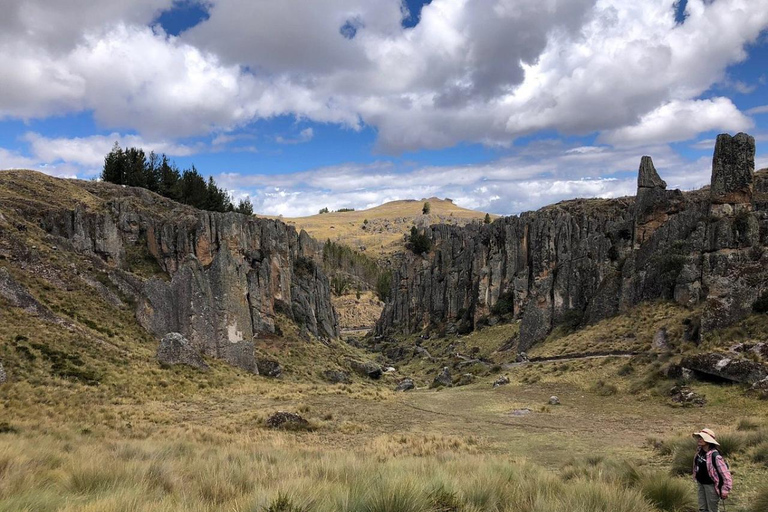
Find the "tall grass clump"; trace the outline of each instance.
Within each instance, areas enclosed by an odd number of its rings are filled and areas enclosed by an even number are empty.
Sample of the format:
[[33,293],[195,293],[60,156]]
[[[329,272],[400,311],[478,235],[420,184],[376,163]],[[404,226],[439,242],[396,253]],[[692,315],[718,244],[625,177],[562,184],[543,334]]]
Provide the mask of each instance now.
[[762,443],[755,446],[752,452],[751,457],[752,461],[756,463],[761,464],[768,467],[768,441]]
[[765,512],[768,508],[768,487],[763,487],[758,493],[752,503],[752,507],[750,512]]
[[643,495],[648,500],[661,511],[670,512],[682,512],[695,510],[697,501],[693,491],[694,488],[688,480],[680,478],[670,478],[665,474],[657,472],[646,474],[640,481],[640,488]]

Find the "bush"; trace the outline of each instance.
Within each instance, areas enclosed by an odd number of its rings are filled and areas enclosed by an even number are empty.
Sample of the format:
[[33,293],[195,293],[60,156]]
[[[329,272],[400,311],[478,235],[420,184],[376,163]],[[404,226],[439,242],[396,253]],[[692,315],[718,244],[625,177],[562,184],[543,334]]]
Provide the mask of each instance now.
[[759,491],[752,504],[751,512],[765,512],[768,508],[768,487],[763,487],[763,489]]
[[304,512],[306,510],[294,504],[290,498],[286,495],[279,492],[277,498],[272,501],[268,506],[264,508],[264,512]]
[[496,315],[502,315],[506,314],[513,313],[514,309],[514,291],[506,291],[508,292],[501,293],[498,299],[491,308],[491,312]]
[[431,239],[427,235],[423,233],[419,233],[418,229],[414,225],[411,229],[409,240],[411,249],[415,254],[420,255],[429,252],[431,248]]
[[674,452],[670,471],[672,475],[689,475],[692,473],[693,465],[693,459],[696,448],[696,442],[691,438],[690,443],[680,445]]
[[762,464],[768,468],[768,440],[756,446],[752,452],[751,457],[752,461],[756,463]]
[[688,511],[696,510],[697,501],[693,493],[694,487],[686,480],[678,478],[669,478],[662,474],[658,473],[651,473],[640,479],[640,489],[644,497],[660,510],[669,512]]
[[614,395],[618,393],[618,388],[614,385],[606,382],[601,379],[595,383],[593,387],[593,391],[600,396],[610,396]]

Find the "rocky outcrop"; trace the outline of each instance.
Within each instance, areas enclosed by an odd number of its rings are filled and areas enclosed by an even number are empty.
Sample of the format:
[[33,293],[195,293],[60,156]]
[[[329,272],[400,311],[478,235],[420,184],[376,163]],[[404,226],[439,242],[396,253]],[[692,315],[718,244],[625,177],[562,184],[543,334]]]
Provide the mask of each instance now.
[[744,359],[732,357],[725,354],[715,353],[706,353],[686,357],[681,361],[680,366],[700,374],[727,380],[734,382],[748,384],[753,384],[768,377],[768,367],[760,363]]
[[331,303],[329,282],[316,263],[320,256],[320,246],[306,234],[277,221],[236,214],[201,211],[175,203],[143,189],[121,187],[105,183],[81,183],[82,187],[102,200],[101,206],[78,204],[73,209],[57,208],[29,212],[47,232],[58,237],[62,246],[97,257],[111,268],[110,279],[136,302],[136,316],[142,326],[159,338],[172,331],[183,334],[195,349],[207,356],[219,358],[251,372],[258,373],[253,344],[259,336],[276,333],[276,319],[281,315],[298,324],[303,332],[324,339],[338,337],[338,322]]
[[189,341],[179,333],[168,333],[162,339],[159,345],[156,356],[159,363],[170,366],[180,364],[190,366],[197,369],[206,371],[210,368],[204,361],[199,352],[193,348]]
[[13,307],[17,307],[22,309],[28,314],[36,316],[48,321],[59,323],[61,322],[52,312],[33,297],[26,288],[15,280],[8,270],[4,268],[0,268],[0,296],[4,299]]
[[432,249],[425,257],[407,254],[393,275],[391,296],[376,327],[377,334],[431,332],[442,334],[470,332],[482,317],[503,315],[520,320],[521,325],[517,349],[522,352],[545,338],[556,325],[585,325],[628,310],[645,300],[670,299],[689,306],[704,304],[702,319],[691,319],[691,335],[697,339],[719,326],[730,324],[750,313],[753,302],[768,285],[768,212],[759,202],[750,203],[750,185],[756,190],[768,190],[766,173],[753,176],[754,142],[750,136],[719,136],[713,160],[713,189],[683,193],[677,190],[669,191],[648,156],[640,161],[637,198],[574,200],[498,220],[489,225],[474,225],[461,228],[435,224],[424,232],[431,238]]
[[399,382],[395,389],[397,391],[407,391],[412,390],[415,388],[415,384],[413,380],[410,378],[405,378]]
[[383,374],[382,368],[377,364],[370,361],[359,361],[351,358],[347,359],[347,363],[354,372],[363,377],[367,377],[376,380],[380,379]]
[[435,388],[438,387],[452,387],[452,377],[450,371],[448,367],[443,367],[441,371],[435,377],[432,383],[431,387]]

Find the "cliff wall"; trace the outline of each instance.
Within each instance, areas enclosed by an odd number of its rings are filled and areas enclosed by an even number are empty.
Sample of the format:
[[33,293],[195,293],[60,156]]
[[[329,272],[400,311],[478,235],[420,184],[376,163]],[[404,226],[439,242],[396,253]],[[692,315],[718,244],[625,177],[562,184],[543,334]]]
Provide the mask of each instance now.
[[[143,327],[159,338],[169,332],[180,332],[202,353],[219,358],[253,373],[258,373],[253,342],[261,335],[276,332],[276,315],[282,314],[297,323],[304,332],[320,338],[338,337],[338,321],[331,303],[329,282],[315,262],[321,251],[317,243],[306,234],[275,220],[259,219],[234,213],[225,214],[201,211],[179,204],[142,189],[122,187],[106,183],[74,182],[86,190],[83,201],[39,201],[32,195],[23,197],[28,192],[19,179],[20,198],[11,205],[60,241],[60,250],[95,256],[107,264],[109,279],[135,301],[137,318]],[[48,177],[46,183],[55,188],[55,180]]]
[[521,321],[519,348],[522,352],[541,340],[559,323],[591,323],[625,311],[644,300],[671,299],[689,306],[702,305],[701,333],[729,324],[749,314],[753,303],[768,287],[768,174],[754,172],[755,139],[745,134],[731,135],[719,135],[713,159],[712,187],[692,192],[669,191],[648,157],[642,157],[638,178],[638,191],[635,198],[576,200],[549,206],[535,212],[499,219],[488,225],[474,225],[462,228],[435,224],[425,231],[432,241],[432,251],[423,255],[407,255],[394,275],[391,296],[376,327],[377,334],[396,333],[410,334],[426,330],[471,331],[480,319],[492,313],[508,314]]

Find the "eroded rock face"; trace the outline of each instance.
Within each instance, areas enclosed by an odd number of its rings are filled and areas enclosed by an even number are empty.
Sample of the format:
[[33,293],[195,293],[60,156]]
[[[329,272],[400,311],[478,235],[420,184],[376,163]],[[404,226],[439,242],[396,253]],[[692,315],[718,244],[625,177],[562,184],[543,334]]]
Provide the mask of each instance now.
[[755,149],[755,141],[753,137],[744,133],[740,133],[734,136],[723,134],[718,135],[713,158],[711,183],[712,204],[727,204],[750,203],[752,199]]
[[[199,211],[173,202],[142,189],[123,188],[103,183],[82,185],[105,200],[104,209],[97,211],[78,206],[72,211],[51,210],[41,213],[40,224],[52,234],[63,237],[77,250],[98,256],[116,269],[110,276],[120,280],[121,290],[135,299],[137,317],[142,326],[159,337],[171,331],[183,334],[195,348],[206,355],[219,358],[251,372],[257,371],[253,353],[254,341],[261,334],[274,333],[276,317],[283,315],[301,326],[303,331],[320,338],[338,337],[338,322],[330,300],[330,282],[315,263],[321,247],[306,234],[277,221],[236,214]],[[118,269],[133,270],[137,263],[155,270],[152,276],[128,277],[119,274]]]
[[17,307],[22,309],[27,313],[44,319],[51,322],[58,322],[57,317],[46,307],[34,298],[24,286],[17,282],[5,268],[0,268],[0,296],[9,302],[12,307]]
[[159,345],[156,356],[159,363],[166,365],[173,365],[182,364],[206,371],[210,369],[204,361],[201,355],[191,344],[186,338],[179,333],[168,333],[162,339]]
[[730,356],[725,354],[717,353],[706,353],[685,357],[681,362],[681,366],[690,370],[704,374],[740,383],[752,384],[768,377],[768,367],[764,364]]
[[695,341],[721,326],[728,325],[748,315],[756,298],[768,285],[768,202],[723,204],[724,199],[744,201],[749,199],[747,183],[754,183],[755,190],[768,190],[768,173],[752,177],[754,147],[748,136],[737,135],[730,144],[721,139],[713,161],[718,183],[716,195],[707,190],[689,192],[669,191],[649,158],[643,158],[638,173],[638,198],[576,200],[564,202],[517,216],[502,218],[489,225],[460,228],[435,224],[426,231],[432,242],[432,251],[424,257],[406,254],[393,276],[391,296],[376,327],[377,334],[399,333],[462,333],[473,329],[480,318],[504,315],[521,321],[517,351],[524,351],[547,336],[556,325],[567,324],[586,325],[625,311],[646,300],[668,299],[690,307],[704,303],[702,318],[691,319],[689,337]]

